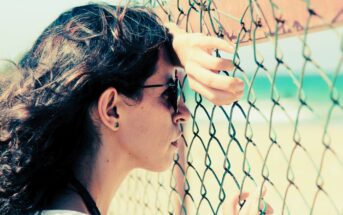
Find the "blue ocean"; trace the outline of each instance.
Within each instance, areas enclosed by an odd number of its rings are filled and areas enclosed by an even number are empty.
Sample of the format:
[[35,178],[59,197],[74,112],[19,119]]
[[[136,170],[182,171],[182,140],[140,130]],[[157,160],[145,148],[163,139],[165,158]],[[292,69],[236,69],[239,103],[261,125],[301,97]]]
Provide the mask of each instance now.
[[[328,84],[321,75],[313,74],[304,75],[302,82],[302,86],[301,88],[303,93],[300,98],[303,98],[317,118],[310,118],[313,120],[324,120],[326,117],[330,108],[335,102],[336,99],[342,107],[343,101],[343,74],[339,74],[336,78],[332,75],[328,75]],[[274,94],[276,91],[280,102],[286,107],[288,112],[296,114],[297,110],[301,104],[301,99],[299,99],[299,89],[293,80],[290,75],[280,75],[276,77],[274,88]],[[250,101],[255,101],[257,107],[263,111],[269,111],[272,104],[272,86],[270,81],[265,75],[257,75],[251,86],[254,95],[250,94]],[[186,99],[186,103],[191,112],[194,112],[197,102],[201,101],[201,105],[209,111],[213,108],[213,104],[204,98],[198,95],[188,87],[188,83],[186,82],[184,87],[184,91]],[[336,105],[331,117],[337,122],[343,122],[343,109]],[[245,91],[243,97],[239,102],[242,107],[248,107],[248,98],[249,88],[246,83]],[[297,82],[301,84],[301,77],[297,77]],[[252,81],[251,76],[248,81]]]

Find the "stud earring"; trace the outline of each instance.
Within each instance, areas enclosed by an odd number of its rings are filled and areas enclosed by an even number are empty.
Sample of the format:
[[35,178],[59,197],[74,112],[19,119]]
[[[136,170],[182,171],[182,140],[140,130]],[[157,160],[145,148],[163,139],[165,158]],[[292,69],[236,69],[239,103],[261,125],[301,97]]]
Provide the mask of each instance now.
[[114,126],[115,128],[119,128],[119,122],[116,122]]

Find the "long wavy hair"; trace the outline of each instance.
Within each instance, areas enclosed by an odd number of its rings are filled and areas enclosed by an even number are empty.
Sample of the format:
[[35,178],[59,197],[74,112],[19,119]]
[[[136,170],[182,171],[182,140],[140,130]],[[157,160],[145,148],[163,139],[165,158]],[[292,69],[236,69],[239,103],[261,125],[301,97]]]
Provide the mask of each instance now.
[[115,87],[120,94],[139,102],[142,98],[142,86],[148,77],[153,74],[158,57],[159,47],[163,45],[170,47],[170,35],[159,19],[151,10],[140,7],[125,7],[102,4],[91,4],[74,8],[60,15],[52,24],[47,27],[31,48],[17,64],[15,74],[18,78],[2,81],[0,97],[0,214],[30,214],[45,208],[57,192],[67,185],[69,176],[81,157],[87,155],[92,158],[99,147],[99,135],[95,126],[90,117],[90,109],[97,101],[103,91],[109,87]]

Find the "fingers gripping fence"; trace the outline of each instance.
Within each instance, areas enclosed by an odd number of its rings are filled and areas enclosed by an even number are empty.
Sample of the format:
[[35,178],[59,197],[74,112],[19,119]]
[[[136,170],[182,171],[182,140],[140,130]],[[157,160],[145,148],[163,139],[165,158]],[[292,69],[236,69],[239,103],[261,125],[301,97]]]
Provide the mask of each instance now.
[[[238,201],[237,211],[241,207],[249,207],[243,197],[245,192],[253,193],[258,188],[258,195],[273,208],[275,214],[343,214],[343,188],[343,135],[343,76],[342,72],[343,52],[342,28],[337,26],[343,21],[343,3],[338,1],[321,2],[317,1],[287,1],[287,4],[297,4],[292,7],[286,5],[285,1],[246,1],[242,3],[197,0],[191,1],[174,1],[152,0],[138,3],[154,7],[166,19],[176,22],[189,32],[201,32],[214,35],[232,41],[235,46],[235,51],[232,58],[236,68],[232,71],[221,71],[222,75],[241,77],[246,82],[246,91],[243,99],[229,106],[214,106],[200,95],[189,90],[186,76],[183,86],[186,102],[192,114],[192,121],[183,128],[185,145],[180,148],[171,171],[158,174],[137,170],[129,176],[113,202],[113,214],[234,214],[233,209]],[[256,213],[265,214],[262,206],[256,209]],[[216,52],[217,56],[228,57],[227,53]],[[317,29],[325,30],[320,33],[308,33]],[[262,197],[262,189],[267,187],[267,193]],[[293,10],[297,10],[296,14],[289,15]],[[281,41],[279,38],[292,36]]]

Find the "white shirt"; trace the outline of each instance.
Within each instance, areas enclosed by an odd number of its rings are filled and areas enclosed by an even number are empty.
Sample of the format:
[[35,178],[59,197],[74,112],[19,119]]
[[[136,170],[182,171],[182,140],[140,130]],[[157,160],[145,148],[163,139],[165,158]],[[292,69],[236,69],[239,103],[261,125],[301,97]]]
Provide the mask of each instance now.
[[[88,215],[86,214],[81,212],[69,210],[43,210],[41,214],[42,215]],[[37,213],[34,215],[38,215],[38,211]]]

